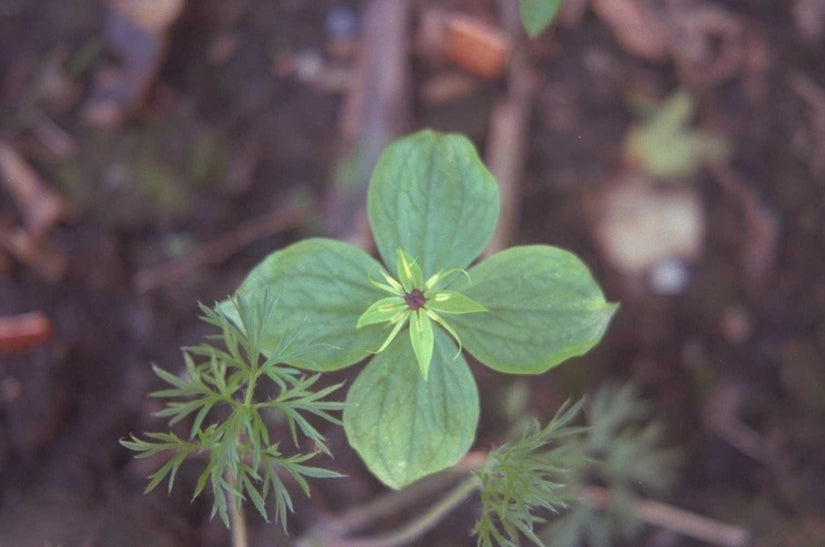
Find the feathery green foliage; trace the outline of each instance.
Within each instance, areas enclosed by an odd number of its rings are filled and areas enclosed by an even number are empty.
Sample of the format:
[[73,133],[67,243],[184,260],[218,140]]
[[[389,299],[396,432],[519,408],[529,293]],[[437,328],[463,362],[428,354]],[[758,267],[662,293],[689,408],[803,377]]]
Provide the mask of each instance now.
[[534,419],[516,442],[498,447],[491,452],[484,466],[477,474],[481,482],[482,514],[474,530],[480,547],[491,547],[495,545],[506,547],[519,547],[519,539],[522,534],[538,546],[544,545],[535,533],[534,526],[545,522],[544,518],[536,514],[537,510],[544,509],[557,514],[576,499],[571,485],[575,483],[576,469],[585,463],[586,459],[561,441],[572,436],[581,435],[586,429],[570,425],[581,410],[584,399],[572,405],[565,404],[547,426],[542,429]]
[[[564,404],[546,427],[542,428],[532,419],[519,439],[492,450],[482,468],[476,474],[480,483],[482,512],[474,530],[479,547],[518,547],[524,537],[537,546],[571,547],[585,545],[610,546],[613,538],[632,538],[642,525],[633,512],[638,492],[664,494],[675,479],[675,470],[678,460],[676,452],[661,448],[662,427],[650,417],[650,410],[635,388],[630,384],[623,386],[609,385],[598,390],[588,403],[583,399],[572,405]],[[600,485],[608,489],[613,504],[607,510],[593,507],[582,494],[586,487]],[[586,417],[584,426],[573,425],[583,410]]]
[[[191,421],[186,437],[173,433],[151,433],[121,441],[122,445],[138,453],[137,459],[169,454],[166,462],[150,476],[147,493],[166,480],[171,491],[176,475],[185,460],[196,457],[207,461],[198,479],[192,498],[199,496],[210,485],[213,497],[212,515],[217,514],[229,526],[228,503],[249,500],[264,519],[268,518],[267,503],[274,501],[275,519],[286,527],[286,511],[293,511],[292,498],[281,476],[290,476],[309,496],[308,478],[330,478],[341,476],[330,470],[305,464],[319,452],[331,454],[323,436],[312,423],[311,417],[339,425],[341,421],[330,413],[343,410],[343,403],[325,400],[342,384],[316,388],[320,374],[309,375],[282,365],[284,361],[297,358],[311,345],[310,341],[291,334],[283,337],[280,344],[265,357],[261,351],[262,333],[268,323],[278,321],[276,299],[264,292],[263,297],[253,303],[239,296],[214,309],[201,305],[204,321],[218,328],[220,333],[209,337],[221,344],[206,343],[183,350],[186,375],[179,377],[158,367],[153,370],[170,387],[154,392],[152,396],[165,401],[165,406],[156,416],[168,419],[170,428],[185,420]],[[316,450],[286,455],[270,434],[269,422],[284,419],[289,427],[292,442],[297,450],[303,439],[310,441]],[[256,396],[267,391],[262,383],[267,381],[274,395],[262,400]]]
[[586,408],[588,428],[586,434],[575,439],[568,445],[568,449],[581,455],[586,464],[578,468],[579,476],[572,476],[571,487],[580,489],[593,485],[601,485],[609,491],[612,504],[606,509],[599,509],[589,504],[586,499],[572,506],[570,510],[552,523],[540,536],[555,547],[574,547],[586,545],[608,547],[618,538],[632,539],[641,530],[641,523],[635,514],[635,502],[640,493],[664,495],[675,481],[679,458],[677,450],[662,448],[663,428],[658,421],[651,419],[651,409],[632,384],[620,386],[607,385],[597,391]]

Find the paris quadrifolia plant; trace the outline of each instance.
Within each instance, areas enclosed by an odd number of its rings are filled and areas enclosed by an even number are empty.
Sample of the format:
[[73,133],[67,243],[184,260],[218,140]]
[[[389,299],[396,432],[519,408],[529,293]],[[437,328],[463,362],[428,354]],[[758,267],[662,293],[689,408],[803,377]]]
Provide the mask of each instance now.
[[367,204],[368,218],[382,264],[357,247],[330,239],[307,239],[272,254],[251,272],[237,292],[249,300],[257,300],[265,291],[277,296],[283,320],[269,323],[262,336],[263,352],[275,351],[294,323],[310,326],[314,347],[287,361],[292,366],[333,371],[371,358],[349,388],[342,420],[348,440],[375,476],[392,488],[402,488],[417,479],[455,464],[472,445],[479,414],[479,396],[462,349],[491,369],[510,374],[539,374],[572,357],[585,353],[600,340],[617,305],[608,303],[585,265],[572,253],[546,245],[515,246],[470,266],[491,239],[499,214],[499,187],[466,137],[423,131],[392,143],[382,154],[371,178]]
[[[252,270],[233,298],[205,312],[229,342],[227,351],[206,347],[188,351],[186,379],[157,371],[174,388],[155,395],[187,401],[170,403],[160,414],[178,421],[193,416],[189,437],[159,434],[125,443],[145,456],[168,449],[175,456],[153,476],[151,487],[173,472],[188,454],[207,453],[210,464],[198,484],[198,493],[210,481],[217,498],[221,492],[249,498],[260,510],[268,492],[275,492],[278,511],[290,504],[272,470],[283,469],[301,481],[306,476],[332,476],[332,472],[303,466],[308,454],[287,456],[269,439],[264,411],[276,410],[288,417],[295,438],[299,433],[314,441],[322,452],[327,449],[319,433],[303,417],[310,414],[335,422],[328,412],[343,407],[343,425],[349,442],[379,481],[396,490],[455,464],[472,446],[479,417],[479,394],[465,354],[501,374],[539,375],[570,358],[586,353],[601,339],[618,305],[607,302],[586,266],[571,252],[543,244],[512,247],[474,263],[492,237],[499,215],[499,188],[466,137],[425,130],[394,142],[384,151],[371,177],[367,202],[368,218],[381,262],[353,245],[331,239],[309,238],[273,253]],[[340,369],[366,362],[348,389],[345,404],[325,401],[338,386],[312,392],[319,373]],[[255,382],[272,380],[279,396],[263,402],[254,402]],[[209,422],[206,417],[219,403],[232,411],[229,418]],[[258,313],[255,302],[278,302]]]

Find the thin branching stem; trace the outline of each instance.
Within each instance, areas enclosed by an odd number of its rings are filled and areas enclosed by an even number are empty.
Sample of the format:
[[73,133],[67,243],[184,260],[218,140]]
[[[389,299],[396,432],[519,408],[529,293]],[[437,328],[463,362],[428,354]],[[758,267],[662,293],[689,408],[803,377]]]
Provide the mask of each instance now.
[[234,476],[229,469],[226,472],[226,478],[230,486],[226,493],[229,510],[232,547],[248,547],[248,536],[245,517],[242,505],[234,492],[236,488],[236,481]]
[[481,481],[474,475],[459,484],[447,493],[435,504],[428,510],[410,522],[398,529],[380,536],[370,538],[346,540],[340,540],[335,543],[336,547],[394,547],[407,544],[419,538],[434,528],[449,512],[462,503],[481,487]]
[[[231,534],[233,547],[248,547],[248,536],[243,506],[235,493],[237,481],[230,469],[226,469],[226,477],[231,489],[227,491],[227,500],[229,505]],[[253,397],[258,377],[258,360],[257,356],[251,356],[250,362],[251,368],[247,387],[244,395],[243,408],[248,409],[253,406]],[[241,442],[240,436],[237,436],[235,443],[240,446]]]

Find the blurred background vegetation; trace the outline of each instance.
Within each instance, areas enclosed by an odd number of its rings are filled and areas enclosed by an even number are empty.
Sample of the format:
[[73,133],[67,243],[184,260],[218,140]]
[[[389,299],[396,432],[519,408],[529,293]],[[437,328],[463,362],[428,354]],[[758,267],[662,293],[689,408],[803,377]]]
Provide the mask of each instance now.
[[[227,532],[219,521],[209,521],[210,502],[188,502],[199,466],[181,469],[180,489],[143,496],[144,478],[157,462],[135,461],[116,441],[132,432],[157,429],[151,363],[181,368],[180,346],[196,344],[206,331],[197,319],[197,302],[211,303],[231,293],[263,256],[301,237],[320,233],[370,246],[361,209],[365,184],[378,150],[397,136],[424,126],[465,133],[476,143],[502,187],[504,214],[493,246],[537,242],[561,246],[582,255],[620,310],[598,349],[526,384],[475,366],[484,405],[476,447],[486,451],[508,439],[514,405],[545,423],[564,402],[609,382],[632,382],[662,427],[666,445],[680,448],[684,464],[665,502],[746,530],[756,546],[825,545],[825,282],[825,3],[821,0],[566,0],[551,28],[530,40],[523,34],[514,0],[86,0],[0,0],[0,545],[226,545]],[[348,478],[314,485],[311,500],[297,499],[292,539],[323,517],[363,504],[381,492],[334,426],[323,430],[336,457],[327,464]],[[468,503],[425,540],[427,545],[470,545],[469,533],[480,509]],[[663,527],[648,527],[632,546],[703,545]],[[256,545],[288,544],[280,529],[252,520]],[[328,381],[351,381],[347,371]]]

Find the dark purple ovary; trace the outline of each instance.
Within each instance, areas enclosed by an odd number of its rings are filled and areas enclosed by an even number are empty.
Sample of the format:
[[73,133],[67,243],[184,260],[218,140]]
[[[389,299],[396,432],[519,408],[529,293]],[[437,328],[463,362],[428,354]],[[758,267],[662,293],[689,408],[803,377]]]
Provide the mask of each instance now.
[[417,289],[413,289],[411,292],[404,295],[404,299],[410,310],[414,311],[419,309],[423,307],[426,303],[426,299],[421,291]]

